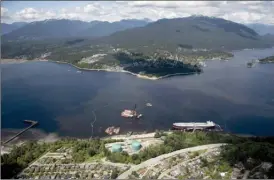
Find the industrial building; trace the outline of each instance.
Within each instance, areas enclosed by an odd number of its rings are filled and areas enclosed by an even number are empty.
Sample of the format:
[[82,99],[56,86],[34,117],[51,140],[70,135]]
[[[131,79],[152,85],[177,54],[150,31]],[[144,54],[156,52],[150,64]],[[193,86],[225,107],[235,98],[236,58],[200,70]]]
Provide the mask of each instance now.
[[130,155],[138,153],[143,149],[153,144],[159,144],[164,142],[160,139],[151,138],[147,138],[145,139],[128,139],[123,142],[109,143],[104,145],[109,151],[114,152],[126,152]]
[[111,148],[111,152],[122,152],[123,150],[122,145],[120,144],[113,144]]
[[133,151],[135,151],[135,152],[140,150],[142,147],[141,143],[135,140],[136,141],[132,141],[131,146]]

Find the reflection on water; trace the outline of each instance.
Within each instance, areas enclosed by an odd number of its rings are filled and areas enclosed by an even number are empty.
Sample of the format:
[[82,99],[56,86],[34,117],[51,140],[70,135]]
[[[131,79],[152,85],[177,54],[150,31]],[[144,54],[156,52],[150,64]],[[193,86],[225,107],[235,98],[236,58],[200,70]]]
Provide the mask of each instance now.
[[[252,59],[265,57],[274,54],[274,49],[267,49],[263,50],[248,50],[235,52],[235,56],[232,60],[223,62],[217,61],[208,61],[203,74],[173,77],[156,81],[145,80],[123,73],[117,73],[86,71],[77,74],[77,70],[68,65],[45,62],[30,62],[22,64],[2,65],[2,128],[24,128],[23,119],[32,119],[40,122],[38,127],[47,132],[56,132],[60,135],[83,137],[91,137],[91,124],[94,120],[94,110],[96,114],[96,121],[94,125],[94,134],[100,136],[104,135],[104,130],[109,126],[121,126],[121,132],[134,131],[149,131],[157,129],[169,129],[173,122],[202,121],[211,120],[221,125],[229,132],[259,135],[273,135],[274,119],[274,64],[259,64],[253,68],[246,68],[246,62]],[[139,120],[124,119],[120,116],[122,109],[132,109],[136,103],[139,111],[145,116]],[[148,102],[154,105],[151,107],[145,106]]]

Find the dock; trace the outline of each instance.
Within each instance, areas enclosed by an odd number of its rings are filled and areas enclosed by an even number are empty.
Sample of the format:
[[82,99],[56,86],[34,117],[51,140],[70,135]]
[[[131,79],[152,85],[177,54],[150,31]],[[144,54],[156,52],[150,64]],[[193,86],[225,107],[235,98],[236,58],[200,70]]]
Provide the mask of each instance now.
[[4,145],[15,139],[17,137],[28,130],[29,129],[33,127],[39,123],[37,121],[29,120],[24,120],[24,122],[28,123],[32,124],[31,125],[21,131],[9,139],[2,143],[2,145]]

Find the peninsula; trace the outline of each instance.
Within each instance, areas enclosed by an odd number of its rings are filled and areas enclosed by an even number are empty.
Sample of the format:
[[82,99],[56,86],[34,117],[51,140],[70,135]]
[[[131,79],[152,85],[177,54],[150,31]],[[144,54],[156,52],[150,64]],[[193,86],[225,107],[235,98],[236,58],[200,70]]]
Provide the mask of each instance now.
[[272,56],[270,56],[259,60],[260,63],[274,63],[274,55]]

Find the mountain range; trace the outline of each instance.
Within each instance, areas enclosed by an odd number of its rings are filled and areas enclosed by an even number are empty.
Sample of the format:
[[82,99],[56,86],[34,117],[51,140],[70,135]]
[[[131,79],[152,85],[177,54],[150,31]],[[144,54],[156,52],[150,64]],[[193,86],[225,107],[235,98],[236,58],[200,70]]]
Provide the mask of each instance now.
[[190,16],[190,17],[167,19],[163,19],[153,22],[146,20],[124,20],[111,23],[99,21],[86,22],[77,20],[67,20],[63,19],[59,20],[48,20],[30,23],[2,36],[2,57],[8,58],[21,57],[37,58],[46,53],[52,53],[49,58],[59,60],[71,59],[76,62],[83,58],[92,56],[95,54],[110,54],[118,48],[120,49],[149,54],[161,51],[165,54],[168,52],[173,55],[179,52],[184,54],[199,51],[209,50],[228,51],[249,48],[265,48],[274,46],[274,35],[268,34],[262,36],[252,29],[245,25],[219,18],[203,16]]
[[56,19],[51,19],[49,20],[40,21],[29,23],[18,28],[14,28],[8,31],[6,29],[5,32],[6,32],[3,38],[9,40],[36,40],[50,38],[55,38],[88,37],[99,37],[109,35],[112,33],[130,28],[145,26],[150,21],[146,20],[137,20],[133,19],[123,20],[111,23],[104,21],[96,21],[86,22],[78,20]]
[[[58,19],[51,19],[42,21],[38,21],[30,23],[20,22],[9,24],[1,23],[2,35],[2,40],[34,40],[76,38],[92,39],[97,38],[94,43],[100,43],[117,44],[136,47],[137,46],[146,46],[151,44],[168,44],[173,46],[179,44],[185,44],[199,48],[219,48],[221,47],[231,49],[235,44],[240,48],[259,47],[263,44],[270,41],[273,39],[272,35],[274,32],[274,26],[261,24],[249,24],[245,25],[222,19],[203,16],[192,16],[184,18],[166,19],[161,19],[155,22],[148,19],[139,20],[135,19],[122,20],[110,23],[106,21],[95,21],[87,22],[78,20]],[[264,38],[260,36],[270,37],[270,39]]]
[[247,24],[247,26],[251,28],[257,32],[258,34],[263,35],[270,34],[274,35],[274,25],[269,25],[257,23],[252,23],[254,24]]
[[223,19],[203,16],[190,16],[190,17],[170,19],[161,19],[155,22],[150,23],[144,27],[140,27],[117,32],[110,35],[93,40],[93,43],[98,44],[104,44],[119,45],[120,47],[137,48],[135,47],[154,46],[157,48],[162,47],[167,47],[171,49],[178,47],[178,45],[184,45],[196,48],[219,49],[238,49],[251,48],[268,47],[273,45],[274,42],[268,41],[252,29],[244,25]]
[[15,22],[11,24],[3,23],[1,23],[1,35],[9,33],[27,24],[26,22]]

